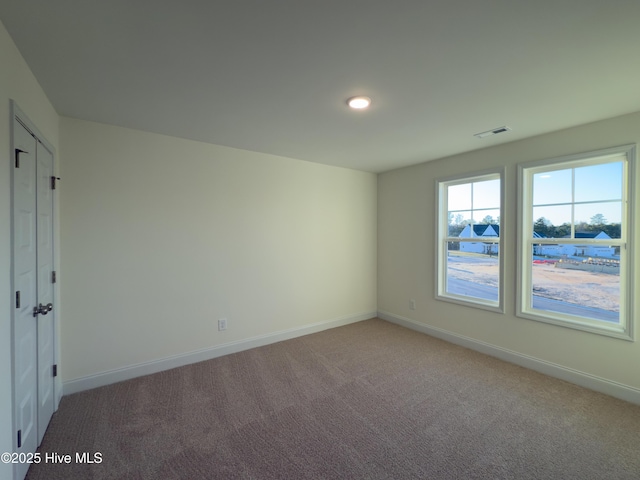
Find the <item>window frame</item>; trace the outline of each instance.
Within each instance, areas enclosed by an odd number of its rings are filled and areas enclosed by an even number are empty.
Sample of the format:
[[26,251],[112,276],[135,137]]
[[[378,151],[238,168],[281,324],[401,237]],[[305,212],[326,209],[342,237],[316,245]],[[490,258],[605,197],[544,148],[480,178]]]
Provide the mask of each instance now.
[[[560,157],[522,163],[518,165],[518,258],[516,315],[522,318],[630,341],[634,340],[634,317],[636,305],[634,303],[634,261],[635,229],[634,220],[635,192],[638,181],[636,175],[636,145],[624,145],[605,149]],[[596,320],[558,312],[533,308],[533,263],[532,258],[533,246],[536,242],[533,235],[534,226],[533,211],[533,177],[538,173],[614,162],[623,160],[621,215],[621,233],[619,239],[598,240],[594,239],[579,239],[580,243],[599,245],[612,245],[620,247],[620,303],[619,324],[615,325]],[[575,238],[552,240],[554,244],[571,244],[576,242]],[[572,234],[575,227],[574,220],[572,219]],[[572,205],[580,204],[572,201]]]
[[[436,226],[436,240],[435,299],[504,314],[504,285],[505,271],[504,238],[508,229],[504,229],[505,209],[505,177],[506,167],[501,167],[471,173],[467,173],[436,179],[435,186],[437,211]],[[478,297],[465,296],[447,292],[447,271],[448,243],[452,241],[461,243],[466,242],[478,242],[477,238],[462,239],[458,237],[449,237],[447,188],[451,186],[498,179],[500,183],[500,190],[499,194],[500,202],[499,208],[500,212],[500,230],[499,237],[495,240],[488,239],[490,243],[498,245],[498,301],[482,299]]]

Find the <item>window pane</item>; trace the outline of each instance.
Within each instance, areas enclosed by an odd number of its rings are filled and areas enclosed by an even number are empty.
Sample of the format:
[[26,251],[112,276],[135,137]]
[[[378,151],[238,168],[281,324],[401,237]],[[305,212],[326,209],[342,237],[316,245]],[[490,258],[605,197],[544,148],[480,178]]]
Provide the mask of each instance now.
[[569,236],[571,232],[571,205],[561,205],[563,206],[543,207],[533,207],[534,232],[543,237],[554,238],[561,238]]
[[[619,266],[632,252],[634,244],[631,224],[622,225],[624,213],[637,207],[627,196],[637,187],[627,172],[632,171],[636,156],[634,147],[619,147],[586,154],[582,160],[574,155],[559,159],[549,160],[545,167],[540,160],[521,167],[521,185],[524,193],[522,218],[533,223],[533,238],[529,238],[529,225],[520,223],[523,232],[521,248],[522,284],[526,290],[519,292],[520,300],[517,314],[524,317],[628,340],[632,340],[632,316],[634,309],[628,270]],[[527,186],[532,186],[532,191],[527,195]]]
[[460,236],[463,231],[466,232],[462,235],[469,237],[470,235],[470,226],[465,230],[465,229],[471,222],[471,213],[472,212],[468,211],[448,212],[448,218],[449,222],[448,227],[448,236],[453,237]]
[[561,170],[538,173],[533,176],[533,205],[568,203],[572,201],[572,169]]
[[498,179],[486,181],[478,182],[473,183],[473,210],[482,209],[499,209],[500,205],[500,180]]
[[[488,224],[498,226],[500,219],[500,209],[483,209],[481,210],[474,210],[473,215],[474,219],[474,223],[484,225]],[[491,236],[497,236],[499,232],[497,227],[495,230],[495,235]]]
[[618,200],[622,198],[622,182],[623,166],[622,162],[611,163],[575,168],[575,201],[579,202],[603,200]]
[[[544,252],[545,247],[534,247],[532,273],[532,307],[536,309],[581,317],[604,322],[619,324],[620,285],[619,262],[612,260],[594,260],[578,259],[552,260],[538,255]],[[559,251],[567,247],[566,245],[545,246],[547,252],[554,248]]]
[[580,233],[588,232],[594,236],[599,235],[597,238],[620,238],[621,231],[620,226],[620,222],[622,211],[622,206],[621,202],[608,202],[602,203],[580,204],[575,206],[576,237]]
[[446,292],[452,294],[466,296],[485,300],[498,301],[499,271],[499,264],[498,245],[481,242],[450,242],[448,246],[446,265],[446,273],[447,277]]
[[[444,250],[438,261],[437,288],[437,298],[458,303],[471,303],[481,308],[502,311],[499,273],[500,269],[499,244],[501,206],[501,173],[493,173],[469,178],[466,184],[461,178],[439,184],[439,191],[445,194],[447,208],[443,205],[439,205],[439,232],[446,232],[438,238]],[[445,235],[452,240],[448,242]]]
[[472,206],[471,199],[471,184],[461,184],[447,187],[447,197],[448,209],[449,211],[466,210],[471,210]]

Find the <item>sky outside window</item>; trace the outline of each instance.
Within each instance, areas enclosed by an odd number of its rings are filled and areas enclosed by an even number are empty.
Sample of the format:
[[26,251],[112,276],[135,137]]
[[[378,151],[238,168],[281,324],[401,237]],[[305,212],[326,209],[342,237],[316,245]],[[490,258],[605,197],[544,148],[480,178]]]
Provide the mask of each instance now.
[[490,216],[497,222],[500,215],[500,179],[484,181],[447,186],[447,201],[449,214],[453,223],[460,223],[460,221],[469,221],[473,218],[474,223],[480,223],[486,216]]
[[[575,202],[591,202],[575,205],[574,212],[574,223],[584,222],[589,223],[594,215],[601,214],[608,223],[621,223],[622,211],[622,184],[623,166],[622,161],[604,164],[538,173],[533,176],[533,188],[534,222],[542,216],[556,226],[571,222],[571,214],[570,205],[557,205]],[[574,197],[572,201],[572,184]]]

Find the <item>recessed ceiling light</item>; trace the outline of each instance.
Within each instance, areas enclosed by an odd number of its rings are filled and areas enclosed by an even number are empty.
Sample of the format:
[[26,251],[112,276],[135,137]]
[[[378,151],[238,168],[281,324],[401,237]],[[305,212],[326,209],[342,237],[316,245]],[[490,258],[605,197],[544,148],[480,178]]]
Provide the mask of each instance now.
[[371,98],[364,96],[356,96],[348,99],[347,103],[350,108],[359,110],[364,109],[370,106],[371,102]]

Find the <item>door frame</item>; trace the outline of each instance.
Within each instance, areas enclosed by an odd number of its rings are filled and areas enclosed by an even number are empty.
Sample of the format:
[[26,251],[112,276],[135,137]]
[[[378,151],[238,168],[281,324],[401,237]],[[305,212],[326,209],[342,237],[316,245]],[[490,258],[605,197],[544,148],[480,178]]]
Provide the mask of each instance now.
[[[18,106],[15,101],[11,99],[10,104],[11,119],[10,124],[10,134],[11,152],[15,152],[15,134],[14,127],[16,118],[52,156],[52,166],[54,175],[58,175],[58,163],[55,149],[52,145],[23,111]],[[15,341],[15,324],[16,318],[15,309],[11,307],[11,391],[12,413],[12,439],[13,450],[17,451],[17,437],[16,412],[14,384],[16,346]],[[60,343],[59,328],[60,298],[57,281],[53,286],[53,293],[55,309],[50,313],[53,314],[53,360],[56,365],[60,365]],[[14,181],[15,169],[12,163],[11,168],[11,223],[10,227],[11,233],[11,245],[10,280],[12,296],[16,289],[14,274],[14,220],[14,198],[15,186]],[[56,271],[59,279],[59,227],[58,223],[59,213],[59,205],[55,194],[52,199],[53,207],[53,267]],[[54,379],[53,385],[54,393],[54,412],[58,407],[63,394],[61,378],[58,370],[58,374]],[[15,161],[13,153],[10,157],[11,162]],[[14,478],[17,473],[14,468]]]

